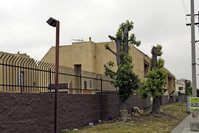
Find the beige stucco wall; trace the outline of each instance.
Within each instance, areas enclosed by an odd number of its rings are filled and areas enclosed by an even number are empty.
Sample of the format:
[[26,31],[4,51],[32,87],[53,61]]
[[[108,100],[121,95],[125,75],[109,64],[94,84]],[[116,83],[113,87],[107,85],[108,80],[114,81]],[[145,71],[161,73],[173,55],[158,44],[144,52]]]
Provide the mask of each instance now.
[[[89,41],[90,42],[74,43],[73,44],[73,45],[60,46],[59,53],[60,53],[59,56],[60,57],[59,60],[60,65],[69,67],[74,68],[74,65],[82,64],[81,65],[82,70],[88,71],[95,72],[95,59],[94,55],[95,51],[95,45],[93,42]],[[42,59],[41,61],[45,62],[54,63],[55,61],[55,47],[52,47]]]
[[166,81],[164,89],[166,90],[169,95],[173,93],[174,93],[175,89],[176,89],[175,84],[175,76],[169,71],[165,68],[163,68],[167,73]]
[[[109,51],[104,48],[104,44],[108,43],[107,42],[97,43],[91,42],[93,41],[87,41],[89,42],[84,42],[74,43],[71,45],[61,46],[60,49],[60,65],[62,65],[68,67],[74,68],[74,65],[81,65],[81,70],[83,70],[91,72],[98,74],[104,74],[104,64],[111,60],[115,62],[115,66],[113,70],[117,71],[116,57]],[[141,51],[134,46],[133,45],[129,45],[130,49],[128,50],[132,57],[133,67],[134,65],[133,71],[138,75],[141,80],[145,79],[146,72],[150,71],[150,67],[146,68],[144,66],[144,61],[150,64],[150,57],[146,55]],[[165,90],[168,90],[169,94],[173,93],[174,90],[175,92],[175,76],[171,73],[165,68],[164,68],[167,73],[168,73],[167,78],[167,80],[164,87]],[[47,62],[54,63],[55,61],[55,47],[52,47],[48,52],[43,58],[42,60],[43,62]],[[108,42],[110,48],[114,51],[116,51],[116,46],[114,42]]]
[[[145,57],[144,59],[145,56],[139,51],[134,46],[130,45],[130,49],[129,51],[132,57],[133,68],[134,66],[133,71],[136,72],[134,73],[138,75],[141,80],[144,80],[144,61]],[[149,63],[151,62],[149,60],[145,60]]]
[[[185,81],[183,81],[177,80],[176,83],[176,88],[175,92],[177,93],[175,93],[177,96],[178,92],[180,92],[184,94],[185,94]],[[184,90],[179,90],[179,87],[182,87],[183,89]]]
[[[97,43],[96,46],[95,54],[96,66],[96,72],[101,74],[105,74],[103,73],[105,72],[104,65],[108,63],[107,62],[111,60],[111,61],[115,62],[115,67],[114,65],[113,70],[116,71],[117,67],[116,60],[115,56],[110,52],[107,50],[105,50],[105,46],[104,48],[105,43]],[[116,48],[114,43],[108,43],[110,48],[114,51],[116,51]]]
[[[73,68],[75,64],[81,64],[82,71],[83,70],[101,74],[104,74],[104,64],[105,64],[110,60],[114,61],[115,62],[115,66],[113,70],[117,71],[116,59],[114,55],[110,52],[104,48],[104,42],[102,43],[95,43],[91,41],[89,42],[74,43],[71,45],[61,46],[60,49],[60,55],[59,53],[60,59],[60,65],[61,65]],[[144,60],[146,60],[149,64],[150,62],[149,57],[148,57],[142,53],[132,45],[128,45],[130,46],[130,53],[132,57],[134,66],[134,69],[133,69],[136,74],[138,74],[141,79],[144,79]],[[55,47],[52,47],[43,58],[41,61],[46,62],[54,63],[55,61]],[[116,47],[114,42],[108,42],[110,48],[116,51]]]
[[[97,43],[96,46],[96,51],[95,55],[96,59],[96,72],[102,74],[104,74],[105,69],[104,68],[104,64],[107,64],[108,60],[109,62],[110,60],[115,62],[115,67],[113,69],[115,72],[117,69],[116,58],[110,51],[106,50],[105,51],[104,44],[106,43]],[[133,70],[138,76],[139,74],[139,78],[143,80],[144,78],[144,58],[149,64],[150,62],[150,61],[148,57],[147,57],[136,48],[134,46],[130,45],[129,46],[130,48],[129,53],[131,54],[132,58],[133,68],[134,66]],[[114,51],[116,51],[116,46],[114,42],[108,42],[109,47]]]

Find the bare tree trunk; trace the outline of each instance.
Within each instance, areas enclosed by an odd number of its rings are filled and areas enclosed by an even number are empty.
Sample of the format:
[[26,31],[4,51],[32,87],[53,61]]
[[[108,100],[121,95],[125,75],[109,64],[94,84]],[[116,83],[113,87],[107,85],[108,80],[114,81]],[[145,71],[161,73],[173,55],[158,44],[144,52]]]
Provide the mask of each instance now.
[[117,61],[117,67],[118,65],[118,68],[121,63],[121,58],[120,54],[121,48],[121,40],[118,38],[117,37],[115,41],[116,43],[116,47],[117,53],[116,51],[117,55],[116,57]]
[[155,47],[153,47],[151,52],[152,54],[152,62],[151,71],[152,69],[157,67],[157,48]]
[[[151,113],[154,114],[159,114],[160,112],[160,97],[155,97],[157,98],[153,98],[152,111]],[[152,63],[151,70],[157,67],[157,48],[155,47],[153,47],[151,52],[152,54]]]
[[120,117],[122,121],[126,121],[128,117],[128,112],[126,100],[125,101],[121,101],[120,104]]
[[[122,39],[120,35],[121,34],[116,34],[116,37],[110,36],[109,34],[109,37],[110,39],[115,41],[116,45],[116,52],[112,52],[114,51],[109,48],[111,47],[106,48],[110,51],[116,56],[117,64],[117,65],[119,69],[119,65],[123,62],[123,57],[121,57],[121,52],[125,52],[127,55],[129,51],[128,42],[130,41],[128,40],[129,36],[129,32],[128,34],[129,30],[127,25],[126,28],[125,26],[123,30],[122,28],[124,35]],[[123,120],[121,121],[126,121],[128,117],[128,113],[126,99],[125,101],[121,101],[120,104],[120,118]],[[123,49],[121,49],[122,45],[123,44],[124,44]],[[104,65],[105,69],[107,69],[106,65]],[[123,50],[125,51],[120,51]],[[121,89],[120,87],[119,89]]]
[[128,32],[128,27],[124,27],[124,41],[125,49],[125,53],[128,53],[129,49],[128,44],[128,37],[129,39]]
[[153,98],[152,111],[151,113],[154,114],[160,114],[160,97],[155,97],[157,98]]

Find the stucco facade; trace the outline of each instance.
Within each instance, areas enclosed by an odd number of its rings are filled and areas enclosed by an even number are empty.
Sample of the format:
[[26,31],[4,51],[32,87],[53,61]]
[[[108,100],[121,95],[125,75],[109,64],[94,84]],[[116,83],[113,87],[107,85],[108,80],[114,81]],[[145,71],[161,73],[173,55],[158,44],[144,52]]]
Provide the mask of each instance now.
[[[115,51],[116,51],[116,46],[114,42],[108,42],[96,43],[90,40],[91,41],[86,42],[82,42],[74,43],[71,45],[60,46],[60,50],[59,48],[60,54],[60,58],[59,63],[60,61],[60,65],[68,67],[74,68],[75,72],[77,68],[77,70],[82,70],[91,72],[97,74],[104,74],[104,64],[108,64],[106,63],[111,60],[115,62],[116,62],[116,59],[114,55],[109,51],[104,48],[104,43],[108,43],[110,48]],[[150,57],[145,54],[141,51],[132,45],[129,45],[130,49],[129,51],[132,57],[133,61],[133,71],[138,75],[141,80],[145,79],[147,74],[150,70]],[[175,90],[175,76],[165,68],[164,68],[167,73],[167,78],[166,82],[164,86],[165,91],[168,91],[169,94],[172,94]],[[55,47],[51,47],[50,49],[42,59],[41,61],[44,62],[54,63],[55,61]],[[117,65],[115,65],[113,69],[113,70],[117,70]]]
[[179,79],[181,80],[176,80],[176,86],[175,95],[178,95],[179,91],[181,94],[185,94],[185,88],[186,84],[185,83],[185,79]]

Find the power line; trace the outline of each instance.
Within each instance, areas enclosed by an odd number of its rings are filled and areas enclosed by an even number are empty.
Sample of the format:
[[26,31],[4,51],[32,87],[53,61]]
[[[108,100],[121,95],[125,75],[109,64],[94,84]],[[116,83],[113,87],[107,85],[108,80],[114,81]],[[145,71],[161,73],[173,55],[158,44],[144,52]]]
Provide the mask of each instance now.
[[[184,0],[181,0],[183,6],[184,12],[185,14],[189,14],[189,12],[186,5]],[[198,16],[195,16],[195,19],[198,19]]]
[[188,14],[188,10],[184,0],[181,0],[184,10],[185,14]]

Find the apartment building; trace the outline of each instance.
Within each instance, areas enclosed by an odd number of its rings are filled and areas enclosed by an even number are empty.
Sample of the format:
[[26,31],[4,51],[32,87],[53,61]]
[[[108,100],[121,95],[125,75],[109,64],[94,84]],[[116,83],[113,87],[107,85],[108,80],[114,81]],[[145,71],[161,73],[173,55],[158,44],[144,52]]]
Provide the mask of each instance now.
[[[107,51],[104,47],[105,44],[108,43],[110,48],[115,51],[116,51],[116,47],[115,42],[104,42],[96,43],[90,40],[89,41],[72,43],[72,45],[66,45],[60,46],[59,52],[59,62],[61,66],[69,67],[74,69],[74,73],[78,75],[83,71],[88,71],[96,74],[92,75],[95,76],[99,74],[103,75],[105,70],[104,68],[104,64],[111,60],[115,62],[116,62],[116,58],[115,57],[111,52]],[[147,55],[145,54],[134,46],[129,44],[129,48],[130,46],[129,52],[132,56],[133,70],[139,77],[142,81],[146,78],[147,74],[150,70],[150,66],[151,64],[150,62],[151,58]],[[170,71],[165,68],[163,68],[167,73],[167,78],[164,86],[163,87],[166,93],[167,92],[170,96],[175,90],[175,77]],[[50,49],[42,59],[41,61],[43,62],[54,63],[55,61],[55,47],[51,47]],[[86,81],[82,81],[82,85],[74,83],[72,87],[79,88],[83,88],[81,89],[87,88],[88,82]],[[117,65],[113,66],[113,70],[117,71]]]

